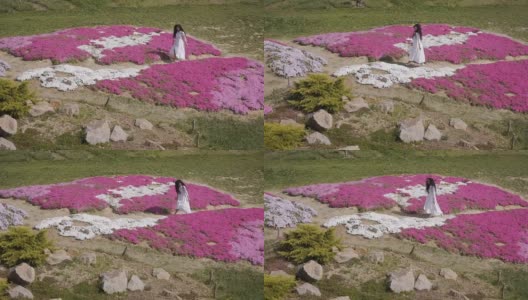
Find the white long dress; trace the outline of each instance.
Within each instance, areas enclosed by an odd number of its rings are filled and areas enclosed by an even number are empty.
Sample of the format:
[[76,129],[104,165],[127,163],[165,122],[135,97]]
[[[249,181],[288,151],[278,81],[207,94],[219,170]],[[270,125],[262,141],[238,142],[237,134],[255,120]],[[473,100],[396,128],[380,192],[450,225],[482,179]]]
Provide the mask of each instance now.
[[185,186],[182,187],[182,192],[177,194],[177,209],[178,211],[182,211],[185,213],[191,213],[190,205],[189,200],[189,196],[187,190]]
[[418,33],[414,33],[412,40],[412,45],[410,46],[409,53],[409,60],[417,63],[421,64],[425,63],[425,56],[423,44]]
[[424,212],[433,216],[439,216],[443,215],[443,213],[437,201],[436,196],[436,188],[432,186],[431,186],[428,193],[424,207]]
[[185,60],[186,58],[186,53],[184,39],[186,39],[185,33],[182,31],[178,31],[175,36],[173,45],[170,51],[170,54],[175,57],[179,60]]

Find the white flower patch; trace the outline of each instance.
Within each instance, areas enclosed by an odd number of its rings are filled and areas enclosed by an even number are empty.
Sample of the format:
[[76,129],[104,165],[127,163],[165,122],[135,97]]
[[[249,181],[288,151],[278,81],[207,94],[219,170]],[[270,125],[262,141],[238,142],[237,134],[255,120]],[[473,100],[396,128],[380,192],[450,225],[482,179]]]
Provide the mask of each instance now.
[[[424,48],[428,48],[440,46],[449,45],[462,44],[466,42],[470,36],[475,36],[479,33],[470,32],[462,33],[452,31],[448,34],[444,35],[435,36],[428,34],[422,37],[422,43]],[[412,43],[412,39],[408,38],[406,43],[400,43],[394,44],[394,46],[407,51]]]
[[367,64],[362,64],[343,67],[337,70],[333,75],[338,77],[353,74],[359,83],[372,85],[377,88],[388,88],[395,84],[408,83],[413,79],[420,78],[428,78],[450,76],[454,75],[455,71],[464,66],[456,67],[442,67],[438,68],[424,67],[415,67],[411,68],[401,65],[382,62],[375,62]]
[[322,72],[323,66],[327,64],[327,61],[323,58],[307,51],[283,45],[270,41],[264,41],[264,48],[267,64],[273,72],[279,76],[286,77],[295,77],[304,76],[308,73],[318,72]]
[[[407,203],[410,199],[423,197],[427,196],[426,189],[425,185],[418,184],[418,185],[401,188],[397,188],[395,193],[389,193],[384,195],[384,196],[397,202],[400,206],[406,207],[410,204]],[[460,186],[466,185],[470,182],[458,182],[454,183],[440,182],[437,186],[437,195],[452,194],[456,192]]]
[[[82,86],[95,84],[95,83],[100,80],[124,78],[137,76],[144,67],[120,69],[100,69],[94,70],[89,68],[64,64],[54,66],[29,70],[24,72],[16,78],[17,80],[22,81],[38,78],[40,81],[42,87],[55,88],[61,91],[67,91],[74,90]],[[63,73],[70,74],[70,76],[59,75],[58,72]]]
[[165,184],[153,182],[149,185],[141,186],[128,186],[120,187],[117,189],[111,189],[105,194],[98,195],[95,197],[106,202],[111,206],[116,209],[122,206],[121,200],[125,199],[129,199],[137,197],[149,196],[165,194],[170,190],[171,186],[174,186],[174,182],[170,182]]
[[[61,236],[72,237],[79,240],[91,239],[99,235],[110,234],[119,229],[131,229],[141,227],[150,227],[156,225],[159,220],[166,217],[161,216],[157,217],[139,219],[123,218],[112,219],[100,216],[87,214],[75,214],[73,215],[60,217],[56,217],[43,220],[34,227],[37,229],[42,229],[56,227]],[[74,225],[74,222],[79,222],[88,223],[85,225]]]
[[130,46],[142,45],[146,44],[151,40],[153,36],[157,36],[161,33],[154,32],[146,34],[135,32],[132,35],[120,37],[111,36],[93,40],[87,45],[78,46],[78,48],[85,51],[89,53],[94,57],[99,59],[105,56],[101,53],[105,50],[121,47]]
[[[402,229],[413,228],[419,229],[427,227],[434,227],[443,225],[447,220],[455,216],[443,216],[427,218],[421,218],[389,215],[371,212],[350,215],[333,217],[323,224],[324,227],[334,227],[340,225],[345,225],[348,233],[352,235],[360,235],[368,239],[379,238],[386,234],[395,233],[399,233]],[[368,220],[368,224],[362,222]],[[370,224],[375,221],[378,224]]]

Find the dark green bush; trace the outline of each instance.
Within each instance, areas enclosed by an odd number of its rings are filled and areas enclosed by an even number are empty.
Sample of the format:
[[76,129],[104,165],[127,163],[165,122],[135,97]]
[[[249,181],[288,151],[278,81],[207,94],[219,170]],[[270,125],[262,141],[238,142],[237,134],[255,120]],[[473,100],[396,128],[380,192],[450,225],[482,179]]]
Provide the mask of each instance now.
[[302,80],[295,82],[295,86],[290,93],[288,99],[288,103],[294,107],[308,113],[323,109],[331,113],[339,112],[343,107],[344,103],[342,99],[343,95],[349,96],[349,90],[345,88],[343,78],[333,79],[328,74],[310,74],[307,79]]
[[24,262],[33,266],[39,266],[45,262],[46,254],[44,253],[44,249],[52,249],[52,243],[47,239],[45,230],[34,233],[29,227],[10,227],[7,232],[0,234],[0,263],[10,267],[17,265]]
[[302,142],[305,135],[305,131],[302,127],[294,125],[283,125],[275,123],[264,123],[264,144],[267,149],[276,150],[288,150],[293,149],[299,146]]
[[28,87],[27,82],[25,82],[18,84],[11,80],[4,79],[0,79],[0,115],[7,114],[14,118],[18,118],[23,116],[28,113],[29,108],[27,104],[26,105],[26,100],[31,100],[34,98],[34,94],[29,91]]
[[293,276],[285,276],[281,275],[277,276],[273,276],[266,274],[264,276],[264,300],[280,300],[284,299],[287,294],[292,290],[295,285],[295,280]]
[[325,264],[329,262],[334,258],[335,254],[332,248],[334,247],[341,248],[341,241],[335,237],[334,228],[326,230],[314,225],[306,224],[302,224],[295,230],[285,234],[285,239],[280,242],[278,253],[288,259],[298,264],[306,262],[310,260],[315,260],[321,264]]

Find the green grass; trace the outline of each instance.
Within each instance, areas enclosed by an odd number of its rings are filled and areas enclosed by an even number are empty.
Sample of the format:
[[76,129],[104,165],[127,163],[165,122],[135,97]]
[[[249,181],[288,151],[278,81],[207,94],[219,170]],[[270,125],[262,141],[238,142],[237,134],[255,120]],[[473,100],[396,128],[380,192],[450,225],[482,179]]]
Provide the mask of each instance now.
[[[528,299],[528,271],[515,268],[504,268],[490,272],[488,272],[479,274],[478,277],[490,283],[495,286],[499,287],[499,289],[502,289],[504,284],[504,297],[497,295],[500,299],[511,299],[513,300]],[[498,273],[500,272],[501,276],[500,282]]]
[[526,182],[528,175],[528,151],[504,152],[448,151],[392,151],[387,149],[383,151],[359,151],[346,158],[341,154],[331,151],[294,151],[287,153],[266,153],[264,165],[265,190],[285,188],[292,186],[328,182],[338,182],[382,175],[399,174],[434,173],[464,177],[498,185],[528,197],[528,186]]
[[94,300],[117,299],[127,299],[126,294],[120,294],[108,295],[102,292],[99,287],[97,282],[83,282],[76,285],[71,288],[67,289],[59,286],[58,282],[49,277],[45,277],[42,281],[36,281],[28,287],[36,297],[35,299],[49,299],[59,297],[64,300]]
[[[225,267],[227,268],[216,268],[202,271],[192,274],[194,278],[208,285],[213,289],[216,284],[216,295],[215,299],[225,300],[246,299],[258,300],[263,299],[263,273],[262,273],[250,268],[236,269]],[[210,281],[210,274],[211,270],[213,274],[212,281]]]
[[207,184],[219,189],[232,193],[236,196],[246,198],[249,203],[258,204],[262,203],[263,183],[262,171],[263,163],[261,152],[253,152],[195,151],[191,152],[155,151],[127,151],[92,150],[88,151],[20,151],[12,152],[0,151],[0,188],[6,188],[27,185],[57,183],[85,177],[101,175],[136,174],[145,174],[163,176],[172,176],[186,180]]

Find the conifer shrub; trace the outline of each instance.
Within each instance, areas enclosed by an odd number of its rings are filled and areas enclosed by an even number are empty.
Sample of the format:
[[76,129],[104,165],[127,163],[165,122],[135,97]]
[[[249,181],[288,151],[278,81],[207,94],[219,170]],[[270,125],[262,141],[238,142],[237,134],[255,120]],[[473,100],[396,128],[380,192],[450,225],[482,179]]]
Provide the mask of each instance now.
[[4,79],[0,79],[0,115],[7,114],[14,118],[18,118],[23,116],[27,114],[29,107],[26,103],[27,100],[31,100],[34,98],[34,94],[29,90],[27,82],[22,83],[18,84],[11,80]]
[[314,260],[321,264],[326,264],[334,259],[335,253],[332,248],[334,247],[341,248],[341,241],[335,236],[334,227],[326,230],[315,225],[303,224],[298,226],[297,229],[285,234],[285,239],[280,242],[278,253],[285,258],[298,264],[306,262],[310,260]]
[[272,150],[288,150],[293,149],[299,146],[302,142],[305,135],[305,131],[302,127],[294,125],[283,125],[275,123],[264,123],[264,143],[266,148]]
[[0,234],[0,263],[10,267],[17,265],[23,262],[33,266],[39,266],[45,262],[46,256],[44,249],[50,249],[53,247],[52,242],[47,239],[45,231],[33,232],[29,227],[17,227],[13,226],[9,227],[8,231]]
[[345,87],[343,78],[334,79],[326,74],[317,74],[309,74],[307,78],[294,83],[295,85],[288,97],[288,103],[294,107],[308,113],[314,112],[320,109],[323,109],[331,113],[339,112],[343,108],[344,102],[341,96],[350,96],[350,91]]
[[273,276],[266,274],[264,276],[264,300],[280,300],[284,299],[289,292],[294,288],[295,284],[295,280],[293,276],[287,276],[281,275],[277,276]]

